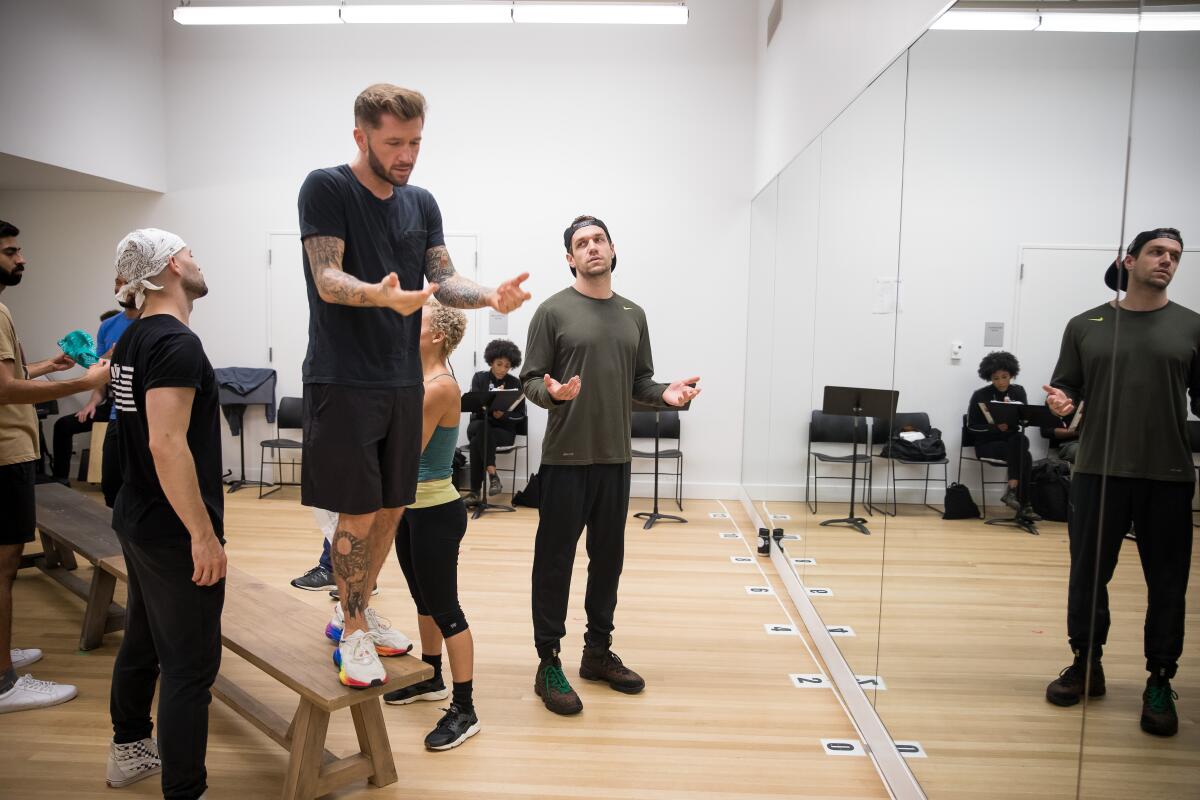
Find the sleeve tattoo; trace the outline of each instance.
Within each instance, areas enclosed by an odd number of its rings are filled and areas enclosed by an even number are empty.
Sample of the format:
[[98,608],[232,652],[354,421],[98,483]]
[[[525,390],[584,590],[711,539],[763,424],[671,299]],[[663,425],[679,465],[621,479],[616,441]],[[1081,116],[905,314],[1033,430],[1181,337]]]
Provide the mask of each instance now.
[[486,296],[492,291],[455,272],[447,247],[442,245],[429,248],[426,252],[425,275],[430,282],[439,284],[439,289],[435,296],[442,303],[451,307],[471,309],[486,306]]
[[344,272],[342,265],[345,243],[340,238],[327,236],[315,236],[304,239],[303,244],[309,259],[311,273],[320,297],[327,302],[343,305],[364,307],[375,305],[367,295],[367,284]]

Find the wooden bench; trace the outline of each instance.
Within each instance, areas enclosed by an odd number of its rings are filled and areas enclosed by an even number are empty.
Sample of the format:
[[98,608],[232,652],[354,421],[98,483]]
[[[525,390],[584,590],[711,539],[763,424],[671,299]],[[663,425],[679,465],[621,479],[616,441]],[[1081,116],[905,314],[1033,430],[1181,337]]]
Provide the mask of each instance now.
[[73,573],[77,568],[76,553],[95,566],[103,558],[120,555],[122,551],[115,532],[111,529],[111,511],[88,497],[58,483],[49,483],[36,486],[36,517],[43,553],[29,556],[22,560],[22,566],[34,566],[86,601],[79,646],[82,651],[100,647],[104,633],[124,628],[124,610],[112,602],[116,581],[116,577],[101,569],[94,569],[90,583]]
[[[227,573],[225,603],[222,618],[222,642],[230,650],[300,695],[299,703],[290,722],[227,677],[219,674],[211,692],[291,754],[282,795],[285,800],[308,800],[327,794],[340,786],[365,778],[376,787],[391,784],[398,779],[380,702],[381,694],[433,677],[432,667],[410,656],[381,659],[390,677],[385,686],[354,690],[340,685],[332,659],[332,646],[322,634],[330,614],[231,566]],[[341,759],[324,748],[331,712],[349,707],[361,751]],[[123,556],[101,558],[99,567],[116,578],[128,580]]]

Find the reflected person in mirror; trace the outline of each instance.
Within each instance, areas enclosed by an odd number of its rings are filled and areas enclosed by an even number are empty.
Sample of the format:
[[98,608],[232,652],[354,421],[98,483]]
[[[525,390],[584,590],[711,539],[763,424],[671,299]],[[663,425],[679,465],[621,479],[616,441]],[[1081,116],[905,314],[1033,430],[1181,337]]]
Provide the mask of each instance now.
[[1093,699],[1106,693],[1101,657],[1110,625],[1108,584],[1113,575],[1125,533],[1134,525],[1137,548],[1148,590],[1143,649],[1149,676],[1143,696],[1140,726],[1147,733],[1169,737],[1179,730],[1171,679],[1175,676],[1183,644],[1186,594],[1192,546],[1191,502],[1196,481],[1186,424],[1189,410],[1200,414],[1200,315],[1168,299],[1168,288],[1180,264],[1184,244],[1178,229],[1160,228],[1137,234],[1121,260],[1109,266],[1104,280],[1113,291],[1126,291],[1119,299],[1086,311],[1068,322],[1051,383],[1044,387],[1051,411],[1065,417],[1084,401],[1087,405],[1072,482],[1069,533],[1071,559],[1068,598],[1068,636],[1075,660],[1046,689],[1047,700],[1059,706],[1075,705],[1085,692]]
[[1020,516],[1030,520],[1035,517],[1027,495],[1032,466],[1028,437],[1020,429],[1011,429],[1004,423],[994,424],[984,410],[992,402],[1028,404],[1027,394],[1023,387],[1012,382],[1020,372],[1020,366],[1016,357],[1009,352],[998,351],[987,354],[981,361],[978,371],[979,377],[990,383],[971,394],[968,410],[968,425],[975,433],[975,449],[978,457],[1005,461],[1007,468],[1007,489],[1000,500]]

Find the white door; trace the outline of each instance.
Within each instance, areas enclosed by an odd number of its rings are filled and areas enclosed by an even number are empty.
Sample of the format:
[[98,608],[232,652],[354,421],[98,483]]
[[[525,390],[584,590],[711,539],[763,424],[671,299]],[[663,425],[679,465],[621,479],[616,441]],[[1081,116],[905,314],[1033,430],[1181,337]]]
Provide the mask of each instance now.
[[[277,397],[302,397],[302,364],[308,347],[308,304],[301,244],[298,234],[269,234],[269,243],[267,300],[269,361],[278,374]],[[479,344],[481,335],[480,322],[487,320],[486,311],[468,311],[468,331],[450,363],[464,388],[468,388],[481,348]],[[453,263],[459,273],[474,280],[477,275],[476,237],[472,235],[447,235],[446,240]]]

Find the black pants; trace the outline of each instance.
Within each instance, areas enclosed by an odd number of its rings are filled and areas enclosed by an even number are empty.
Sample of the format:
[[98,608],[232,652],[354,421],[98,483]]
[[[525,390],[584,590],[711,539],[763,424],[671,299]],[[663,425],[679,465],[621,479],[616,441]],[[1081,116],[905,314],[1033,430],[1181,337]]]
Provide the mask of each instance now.
[[1023,502],[1027,497],[1027,490],[1031,479],[1032,459],[1029,448],[1029,441],[1025,433],[1015,433],[1003,439],[977,443],[975,450],[978,457],[1004,460],[1007,465],[1007,480],[1019,480],[1018,494]]
[[[1125,533],[1134,525],[1137,535],[1136,544],[1148,590],[1148,602],[1144,630],[1144,650],[1149,672],[1165,669],[1167,677],[1174,677],[1183,645],[1186,595],[1192,547],[1191,504],[1193,483],[1108,477],[1101,508],[1102,476],[1076,472],[1072,479],[1069,531],[1071,559],[1068,605],[1068,631],[1071,647],[1083,653],[1091,643],[1095,659],[1100,657],[1111,622],[1107,586],[1114,573]],[[1094,589],[1096,609],[1094,633],[1089,631]],[[1099,585],[1094,582],[1099,558]]]
[[395,541],[396,553],[418,613],[433,618],[446,639],[467,629],[468,625],[458,600],[457,577],[459,547],[467,528],[466,508],[460,499],[437,506],[406,509],[401,519]]
[[158,543],[131,539],[118,532],[128,569],[128,592],[124,637],[114,664],[110,703],[115,742],[129,743],[152,735],[150,712],[156,682],[161,683],[158,710],[158,743],[163,766],[162,785],[164,799],[195,800],[206,790],[206,754],[210,692],[221,662],[221,618],[226,582],[203,588],[190,581],[193,573],[190,540],[181,537]]
[[502,446],[509,446],[515,443],[515,432],[493,424],[488,428],[486,453],[484,449],[483,434],[484,420],[473,420],[468,427],[468,434],[470,450],[470,490],[477,493],[481,490],[485,467],[494,467],[496,462],[496,448]]
[[630,485],[630,463],[578,466],[542,465],[539,475],[541,482],[541,498],[532,577],[532,610],[535,646],[540,657],[557,654],[564,634],[573,565],[578,541],[585,525],[587,529],[586,547],[589,560],[585,605],[587,619],[586,644],[601,645],[610,642],[620,576],[623,566],[625,524],[628,508]]
[[119,439],[117,429],[118,421],[112,420],[107,427],[103,444],[101,486],[106,506],[112,508],[123,481],[121,469]]
[[93,426],[93,420],[89,419],[83,422],[79,421],[75,414],[66,414],[57,419],[53,428],[53,477],[57,480],[65,480],[69,478],[73,449],[73,440],[75,435],[91,431]]

